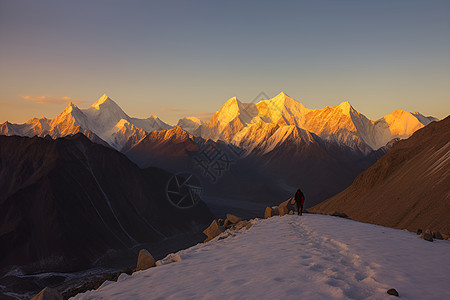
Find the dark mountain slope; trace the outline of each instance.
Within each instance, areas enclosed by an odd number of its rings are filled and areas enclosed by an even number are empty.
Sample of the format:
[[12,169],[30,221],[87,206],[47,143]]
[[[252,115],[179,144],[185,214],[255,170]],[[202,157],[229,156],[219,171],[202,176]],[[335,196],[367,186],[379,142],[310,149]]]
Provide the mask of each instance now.
[[[241,148],[228,145],[221,141],[216,142],[192,136],[178,127],[168,130],[151,132],[125,154],[140,167],[153,166],[163,168],[173,172],[187,171],[195,174],[202,179],[206,195],[224,199],[230,199],[272,205],[278,204],[281,200],[290,197],[298,187],[302,188],[307,196],[306,207],[310,207],[334,195],[349,186],[356,176],[370,166],[385,153],[386,149],[382,148],[366,156],[345,146],[338,146],[304,130],[292,126],[291,130],[287,130],[275,135],[269,129],[263,141],[248,153]],[[210,169],[206,172],[197,166],[199,159],[203,165],[209,165]],[[219,161],[219,157],[231,161],[228,165],[224,161]],[[220,165],[223,170],[218,173],[214,169]]]
[[200,230],[211,221],[212,216],[207,207],[202,203],[189,210],[181,210],[174,207],[166,200],[165,187],[171,174],[156,168],[140,169],[119,152],[94,143],[81,134],[70,137],[55,139],[0,136],[0,270],[13,265],[26,266],[28,270],[74,270],[88,267],[108,251],[113,250],[129,249],[141,243],[159,241],[176,234]]
[[414,133],[409,139],[397,142],[387,154],[371,167],[356,178],[352,185],[341,193],[312,208],[312,212],[329,214],[336,211],[343,212],[355,220],[414,231],[419,228],[450,232],[450,116],[441,121],[432,123]]

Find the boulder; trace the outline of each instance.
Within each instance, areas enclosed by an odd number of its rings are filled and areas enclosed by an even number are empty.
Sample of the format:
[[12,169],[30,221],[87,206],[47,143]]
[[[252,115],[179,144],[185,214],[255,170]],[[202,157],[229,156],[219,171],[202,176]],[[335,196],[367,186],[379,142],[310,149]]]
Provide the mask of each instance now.
[[251,228],[253,225],[254,224],[250,222],[248,223],[247,223],[245,227],[246,227],[247,230]]
[[279,210],[278,206],[273,206],[272,209],[272,216],[280,215],[279,214]]
[[393,296],[399,297],[399,293],[395,290],[397,289],[392,288],[390,289],[386,292],[390,295],[394,295]]
[[272,209],[270,207],[266,207],[264,217],[264,219],[268,219],[268,218],[272,217]]
[[292,198],[281,203],[278,207],[279,211],[279,215],[282,216],[288,214],[289,211],[295,209],[295,204],[292,203],[293,202],[295,203]]
[[236,224],[242,220],[242,218],[236,216],[231,214],[226,214],[227,220],[229,220],[230,223],[235,224]]
[[63,300],[63,296],[55,289],[47,287],[44,289],[31,299],[32,300]]
[[433,237],[431,231],[428,229],[420,235],[420,237],[427,241],[432,242],[433,242]]
[[218,224],[216,220],[214,220],[208,228],[203,231],[203,235],[204,234],[208,237],[203,241],[206,242],[207,242],[211,240],[222,233],[224,231],[223,227]]
[[288,214],[288,211],[286,206],[279,206],[279,214],[280,216],[284,216],[284,215]]
[[235,229],[238,230],[242,229],[242,228],[247,226],[248,223],[249,225],[249,221],[245,220],[243,220],[239,222],[235,225]]
[[417,233],[416,231],[417,235],[421,235],[422,233],[422,229],[417,229]]
[[229,220],[227,219],[226,218],[223,224],[223,228],[227,228],[230,224]]
[[294,215],[294,214],[293,210],[290,210],[288,214],[290,215]]
[[224,220],[220,218],[220,219],[217,220],[217,221],[220,226],[224,226]]
[[145,249],[141,249],[139,253],[138,258],[137,264],[136,271],[146,270],[147,269],[155,266],[155,260],[151,254]]
[[438,231],[433,234],[434,235],[436,239],[441,240],[443,240],[443,238],[442,234]]

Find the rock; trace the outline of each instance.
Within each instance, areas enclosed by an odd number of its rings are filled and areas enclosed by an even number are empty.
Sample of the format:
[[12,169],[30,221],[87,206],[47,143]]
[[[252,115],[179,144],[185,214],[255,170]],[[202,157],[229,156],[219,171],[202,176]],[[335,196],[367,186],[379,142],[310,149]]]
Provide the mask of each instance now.
[[229,220],[227,219],[226,218],[223,224],[223,228],[227,228],[230,224]]
[[421,235],[422,233],[422,229],[417,229],[417,235]]
[[166,256],[166,257],[161,260],[159,260],[156,262],[156,266],[159,266],[176,262],[180,262],[181,261],[181,257],[177,254],[171,253]]
[[203,231],[203,233],[208,237],[203,241],[206,242],[207,242],[211,240],[222,233],[224,231],[223,227],[218,224],[216,220],[214,220],[208,228]]
[[294,214],[293,210],[290,210],[288,214],[291,215],[293,215]]
[[[281,203],[278,207],[279,211],[279,215],[282,216],[288,214],[289,211],[295,209],[295,204],[292,203],[293,201],[293,199],[289,199]],[[295,201],[293,202],[295,203]]]
[[145,249],[141,249],[138,256],[138,260],[137,264],[136,271],[146,270],[147,269],[155,266],[155,260],[151,254]]
[[264,217],[264,219],[268,219],[268,218],[272,217],[272,209],[270,207],[266,207]]
[[421,238],[427,241],[432,242],[433,242],[433,238],[431,232],[428,230],[427,230],[419,236],[421,237]]
[[273,206],[272,209],[272,216],[280,215],[279,214],[279,210],[278,206]]
[[253,225],[253,224],[249,222],[250,223],[247,223],[245,227],[246,227],[247,230],[251,228]]
[[444,240],[448,240],[450,237],[449,235],[442,233],[442,236]]
[[31,299],[32,300],[63,300],[63,298],[61,294],[55,289],[47,287],[44,289]]
[[230,223],[235,224],[236,224],[242,220],[242,218],[236,216],[231,214],[226,214],[227,220],[229,220]]
[[434,233],[435,238],[439,240],[443,240],[443,236],[442,235],[439,231]]
[[399,297],[399,293],[395,290],[397,289],[392,288],[390,289],[386,292],[390,295],[394,295],[393,296]]
[[297,205],[294,198],[293,198],[289,200],[287,207],[290,212],[290,210],[295,211],[296,209],[296,207]]
[[243,229],[241,228],[248,226],[246,225],[250,223],[249,222],[245,220],[241,220],[243,221],[238,222],[235,227],[236,231],[237,230]]
[[221,226],[225,225],[224,224],[224,220],[220,218],[220,219],[217,220],[218,224]]
[[349,218],[348,215],[344,214],[346,213],[336,211],[331,215],[334,216],[335,216],[343,218]]
[[284,216],[284,215],[288,214],[288,211],[286,206],[279,206],[279,214],[280,216]]

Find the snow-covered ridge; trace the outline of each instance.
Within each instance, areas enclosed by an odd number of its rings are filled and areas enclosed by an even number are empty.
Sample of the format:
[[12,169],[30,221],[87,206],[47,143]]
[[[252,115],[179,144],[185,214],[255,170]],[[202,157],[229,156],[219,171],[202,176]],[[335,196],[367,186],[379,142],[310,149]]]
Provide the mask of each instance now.
[[[447,287],[450,277],[448,270],[450,242],[446,241],[427,242],[410,232],[329,216],[305,214],[301,217],[294,215],[277,216],[264,220],[258,220],[249,230],[245,228],[223,237],[219,236],[210,241],[170,255],[159,263],[157,267],[137,272],[130,276],[122,273],[117,282],[105,282],[99,289],[76,295],[73,299],[148,299],[149,295],[155,299],[215,299],[220,298],[243,299],[388,299],[387,289],[395,288],[403,299],[450,299],[450,293]],[[174,274],[178,274],[174,284]]]
[[[235,97],[228,100],[212,117],[208,122],[203,122],[194,117],[186,117],[179,120],[177,125],[192,135],[216,141],[221,140],[243,148],[249,152],[267,153],[283,143],[292,142],[298,145],[316,140],[312,134],[325,141],[350,148],[355,151],[367,154],[384,146],[394,139],[408,138],[417,130],[438,119],[431,117],[426,117],[417,112],[411,113],[401,110],[397,110],[376,121],[372,121],[354,109],[349,102],[343,102],[337,106],[320,109],[309,109],[283,92],[273,98],[253,103],[243,103]],[[174,128],[153,115],[145,119],[129,117],[108,95],[104,95],[87,109],[81,109],[71,102],[63,112],[54,119],[34,118],[23,124],[13,124],[6,122],[0,125],[0,135],[46,136],[59,137],[82,132],[92,139],[102,140],[118,150],[128,149],[137,143],[149,132]]]
[[[384,146],[392,140],[398,138],[402,139],[407,138],[420,128],[437,119],[432,117],[426,117],[417,112],[411,113],[402,110],[398,110],[376,121],[370,120],[365,116],[354,109],[349,102],[344,102],[334,107],[326,107],[322,109],[309,109],[283,92],[273,98],[261,101],[257,103],[244,103],[234,97],[227,101],[213,116],[210,121],[200,125],[194,132],[198,136],[215,140],[223,140],[245,148],[249,151],[256,149],[272,135],[285,135],[286,130],[285,126],[294,126],[301,130],[313,133],[326,141],[346,146],[363,153],[368,153]],[[272,145],[263,151],[264,153],[273,149]],[[281,142],[286,139],[280,139]],[[277,129],[273,130],[276,125]]]
[[0,130],[0,134],[13,135],[32,136],[36,135],[41,136],[49,135],[55,138],[77,133],[82,132],[90,137],[95,136],[106,142],[115,149],[120,150],[127,142],[131,138],[135,141],[139,141],[149,132],[157,130],[165,130],[173,127],[164,122],[154,115],[146,119],[133,118],[129,116],[110,98],[104,93],[93,105],[86,109],[81,109],[71,102],[62,113],[52,120],[44,118],[40,119],[34,118],[24,124],[12,124],[7,122],[1,125]]

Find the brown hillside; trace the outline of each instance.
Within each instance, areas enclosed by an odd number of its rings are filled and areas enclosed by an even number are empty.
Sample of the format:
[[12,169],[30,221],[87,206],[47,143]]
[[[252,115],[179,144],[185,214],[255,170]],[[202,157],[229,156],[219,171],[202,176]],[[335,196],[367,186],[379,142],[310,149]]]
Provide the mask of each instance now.
[[343,212],[353,219],[364,222],[413,231],[419,228],[440,231],[446,233],[450,233],[450,115],[443,120],[431,123],[415,133],[409,139],[397,142],[390,151],[375,164],[356,178],[352,185],[337,195],[313,207],[310,211],[316,213],[331,214],[337,211]]

